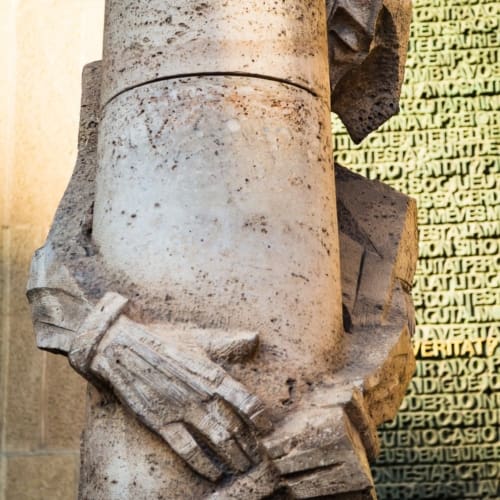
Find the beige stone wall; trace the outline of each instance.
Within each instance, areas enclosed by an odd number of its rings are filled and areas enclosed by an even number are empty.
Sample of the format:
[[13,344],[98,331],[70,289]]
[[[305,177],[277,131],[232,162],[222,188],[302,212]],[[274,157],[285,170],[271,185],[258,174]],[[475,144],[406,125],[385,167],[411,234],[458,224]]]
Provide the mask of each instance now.
[[68,367],[65,359],[36,351],[25,292],[29,263],[33,251],[42,244],[72,169],[76,154],[77,127],[79,110],[81,68],[87,62],[100,58],[104,0],[0,0],[0,7],[0,228],[0,500],[59,499],[70,500],[76,495],[79,438],[84,406],[84,384]]

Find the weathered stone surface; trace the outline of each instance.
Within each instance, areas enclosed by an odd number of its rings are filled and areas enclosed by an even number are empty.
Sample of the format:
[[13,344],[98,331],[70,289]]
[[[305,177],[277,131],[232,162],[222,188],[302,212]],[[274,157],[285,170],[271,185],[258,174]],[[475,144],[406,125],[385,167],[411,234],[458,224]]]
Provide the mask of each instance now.
[[372,42],[375,35],[377,21],[383,4],[383,0],[326,0],[327,4],[330,70],[330,85],[333,90],[344,76],[351,70],[362,63],[369,54]]
[[[132,288],[140,295],[141,315],[150,321],[191,322],[211,328],[258,331],[264,359],[239,375],[253,391],[274,385],[276,371],[287,358],[287,377],[298,380],[325,366],[324,357],[334,357],[341,336],[340,303],[331,298],[340,295],[337,267],[338,247],[329,138],[321,132],[328,127],[329,115],[326,105],[306,92],[284,84],[257,79],[223,76],[171,80],[138,88],[114,99],[105,110],[100,127],[100,152],[95,203],[93,236],[106,269],[128,283],[119,290],[124,296]],[[281,355],[269,354],[277,345]],[[134,264],[140,254],[142,265]],[[267,106],[271,94],[274,106]],[[259,371],[257,380],[253,368]]]
[[[170,448],[163,444],[161,453],[156,440],[143,441],[142,447],[152,446],[149,452],[144,451],[144,459],[160,452],[166,461],[161,487],[172,490],[172,498],[182,498],[184,494],[178,485],[178,468],[173,450],[191,466],[187,483],[198,484],[202,491],[210,491],[211,487],[194,474],[192,470],[213,481],[228,471],[240,472],[263,460],[253,433],[245,431],[244,422],[258,429],[266,429],[260,402],[207,358],[203,359],[203,346],[207,347],[207,353],[224,363],[241,361],[255,352],[259,338],[262,353],[262,336],[253,333],[192,326],[152,325],[146,330],[130,320],[119,319],[112,327],[114,316],[88,328],[92,305],[105,285],[105,274],[97,248],[90,239],[89,217],[92,213],[93,185],[88,180],[94,171],[95,141],[92,124],[97,108],[90,109],[85,96],[82,117],[81,145],[85,146],[45,247],[38,252],[33,262],[29,294],[34,313],[39,345],[50,350],[70,354],[70,360],[78,370],[98,383],[104,381],[111,384],[119,398],[139,419],[168,443]],[[95,461],[93,454],[98,453],[101,466],[105,471],[115,471],[118,466],[115,457],[123,455],[116,446],[123,436],[116,429],[117,401],[113,400],[101,410],[115,423],[110,427],[101,427],[96,419],[89,422],[85,439],[92,443],[101,440],[107,445],[86,447],[83,457],[83,477],[88,477]],[[92,478],[99,483],[99,494],[107,498],[117,492],[113,484],[94,472]],[[138,459],[128,466],[131,477],[139,477],[146,464]],[[231,484],[232,490],[246,488],[261,475],[257,471],[249,474],[243,485]],[[90,86],[95,85],[96,66],[89,66],[84,75]],[[138,482],[133,494],[146,497],[152,492]],[[182,413],[167,417],[164,410],[176,403]],[[210,455],[206,455],[206,444],[200,447],[200,436],[213,449]],[[177,342],[178,348],[162,346],[168,335],[170,343]],[[259,219],[259,234],[265,235],[271,228],[263,227]],[[79,362],[86,340],[89,351]],[[328,186],[332,182],[319,182],[310,178],[318,186]],[[172,377],[177,377],[180,390],[175,390]],[[130,418],[125,412],[123,424],[128,427]],[[327,314],[339,323],[340,314]],[[328,232],[335,242],[336,231],[332,228]],[[227,409],[214,398],[228,401]],[[202,361],[197,370],[193,364],[198,357]],[[267,386],[265,395],[273,394],[273,387]],[[269,370],[270,381],[275,378],[275,370]],[[273,484],[264,486],[264,491],[272,491]],[[193,397],[203,397],[194,407]],[[168,376],[164,383],[161,377],[162,370]],[[331,213],[326,221],[322,226],[333,221]],[[325,200],[331,205],[333,198],[326,195]],[[322,242],[320,252],[328,256]],[[207,342],[207,336],[215,337],[215,342]],[[157,370],[156,378],[146,373]],[[262,378],[263,373],[254,375],[256,381]],[[108,279],[109,286],[114,287],[113,279]],[[183,343],[189,349],[183,355]],[[92,487],[82,485],[82,492]],[[196,440],[192,434],[192,428],[196,429]],[[213,385],[207,387],[204,377]],[[293,284],[298,281],[292,272]],[[96,281],[86,281],[92,275]],[[325,143],[325,162],[328,149]],[[334,279],[333,269],[328,275]],[[212,455],[219,459],[212,463]],[[119,361],[120,371],[114,366]],[[88,335],[89,329],[97,333]],[[181,366],[191,366],[187,371]],[[304,206],[303,217],[308,209]]]
[[376,458],[380,448],[376,427],[395,416],[415,367],[410,338],[410,331],[413,319],[409,289],[416,263],[417,250],[415,205],[413,201],[384,185],[352,174],[342,167],[336,166],[337,188],[341,236],[341,265],[344,296],[344,307],[352,326],[350,335],[346,335],[344,347],[345,359],[341,369],[324,377],[284,420],[275,425],[275,429],[264,441],[267,452],[282,477],[281,483],[290,498],[312,498],[319,495],[343,495],[347,498],[376,498],[367,460]]
[[359,142],[399,111],[399,100],[404,74],[411,16],[411,0],[327,0],[330,62],[330,71],[332,110],[338,114],[354,141]]
[[[275,448],[270,441],[266,446],[279,472],[291,498],[303,499],[349,492],[354,494],[360,491],[371,490],[373,485],[368,463],[363,446],[357,432],[341,408],[329,406],[329,408],[318,408],[296,413],[293,420],[279,430],[280,436],[274,436],[280,442]],[[281,458],[279,451],[292,447],[293,449]]]
[[[373,482],[367,462],[380,450],[375,426],[394,416],[412,371],[410,287],[416,259],[415,207],[406,197],[337,168],[338,207],[344,263],[340,263],[327,99],[321,89],[326,81],[326,37],[314,39],[325,59],[323,69],[306,53],[308,86],[287,80],[289,58],[264,77],[256,73],[187,71],[196,60],[186,61],[180,48],[170,59],[152,51],[171,29],[145,37],[149,17],[166,6],[136,1],[130,11],[109,0],[102,95],[99,91],[101,69],[98,63],[85,69],[79,159],[45,246],[34,257],[29,289],[39,347],[67,355],[73,368],[92,382],[82,455],[81,498],[111,499],[144,498],[261,498],[272,495],[299,498],[340,495],[374,499]],[[231,26],[238,20],[206,3],[208,23],[219,15]],[[309,10],[318,31],[325,17],[319,0]],[[283,12],[270,24],[271,34],[282,25]],[[337,15],[353,5],[338,4]],[[286,12],[300,17],[304,7]],[[190,3],[182,14],[192,20]],[[341,277],[344,303],[342,316],[340,294]],[[342,335],[342,318],[349,334]],[[125,36],[133,45],[119,43]],[[160,21],[169,26],[174,17]]]
[[89,397],[87,401],[87,420],[82,441],[79,498],[83,499],[132,498],[144,500],[151,498],[175,499],[188,498],[202,498],[207,490],[207,481],[200,476],[195,475],[190,467],[178,458],[157,434],[153,433],[131,415],[125,407],[117,402],[114,396],[103,388],[99,390],[89,384]]
[[[311,2],[293,6],[271,2],[249,4],[246,12],[229,4],[213,10],[205,3],[154,0],[147,2],[108,1],[104,46],[104,66],[111,69],[104,74],[102,100],[103,104],[125,91],[146,82],[192,75],[235,74],[271,78],[306,88],[315,94],[324,96],[331,95],[332,108],[340,117],[355,141],[359,142],[397,112],[405,64],[411,13],[411,0],[327,0],[330,89],[325,84],[322,72],[325,47],[322,6],[320,2]],[[247,10],[254,12],[251,23],[246,22]]]
[[103,58],[104,71],[102,94],[102,104],[125,90],[151,81],[199,75],[231,74],[273,79],[302,87],[326,99],[330,96],[328,82],[325,78],[327,51],[324,2],[318,0],[303,2],[277,2],[270,0],[248,0],[243,9],[239,3],[225,2],[210,3],[191,0],[161,0],[135,1],[109,0],[106,4],[106,19]]
[[[346,251],[352,252],[354,247],[357,255],[362,252],[361,256],[342,264],[343,288],[348,295],[345,303],[354,324],[358,326],[377,325],[386,320],[391,307],[393,290],[398,282],[407,294],[411,289],[412,282],[416,267],[418,249],[417,245],[418,241],[416,221],[416,205],[414,200],[377,181],[370,181],[338,165],[336,171],[337,201],[338,205],[340,234]],[[355,272],[351,266],[360,261],[356,291],[353,286]],[[410,322],[409,327],[411,333],[414,329],[411,303],[406,311]]]

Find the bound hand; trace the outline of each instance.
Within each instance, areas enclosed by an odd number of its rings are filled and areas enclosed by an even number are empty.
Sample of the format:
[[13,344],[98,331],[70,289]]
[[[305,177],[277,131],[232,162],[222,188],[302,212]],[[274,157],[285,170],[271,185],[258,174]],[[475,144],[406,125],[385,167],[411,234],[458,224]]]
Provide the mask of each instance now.
[[111,386],[117,397],[151,430],[163,438],[173,450],[197,472],[214,482],[226,471],[243,472],[262,460],[255,434],[268,430],[271,425],[261,401],[249,392],[212,359],[237,360],[249,354],[257,345],[257,335],[249,332],[236,332],[232,334],[218,330],[205,330],[145,327],[120,314],[127,302],[124,298],[116,294],[107,293],[80,328],[69,354],[70,363],[80,373],[98,378]]

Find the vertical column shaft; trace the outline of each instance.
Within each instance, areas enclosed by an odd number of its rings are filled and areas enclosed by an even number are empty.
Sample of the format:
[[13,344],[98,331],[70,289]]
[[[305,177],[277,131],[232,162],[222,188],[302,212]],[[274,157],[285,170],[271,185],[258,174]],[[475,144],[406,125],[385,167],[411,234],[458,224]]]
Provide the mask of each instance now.
[[107,3],[102,92],[102,119],[99,132],[99,160],[93,234],[108,268],[133,287],[152,312],[150,319],[192,322],[200,326],[259,331],[261,342],[257,373],[246,367],[238,378],[259,394],[265,386],[269,404],[281,389],[269,390],[278,372],[286,366],[286,378],[303,380],[330,366],[341,337],[341,306],[336,216],[331,148],[325,4],[323,0],[286,2],[262,1],[237,2],[180,0],[111,0]]

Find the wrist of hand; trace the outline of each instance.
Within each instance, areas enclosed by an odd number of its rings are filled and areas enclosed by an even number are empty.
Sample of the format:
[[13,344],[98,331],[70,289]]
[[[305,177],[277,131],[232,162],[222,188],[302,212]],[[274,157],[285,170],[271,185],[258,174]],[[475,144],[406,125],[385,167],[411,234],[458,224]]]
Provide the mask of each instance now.
[[97,351],[100,342],[105,334],[121,314],[128,302],[126,298],[116,293],[108,292],[104,296],[96,305],[80,326],[75,337],[72,342],[68,357],[71,366],[78,372],[83,375],[88,375],[90,365]]

